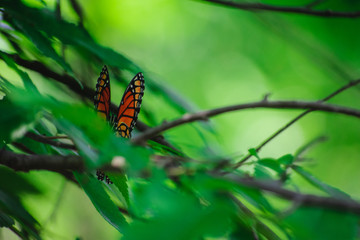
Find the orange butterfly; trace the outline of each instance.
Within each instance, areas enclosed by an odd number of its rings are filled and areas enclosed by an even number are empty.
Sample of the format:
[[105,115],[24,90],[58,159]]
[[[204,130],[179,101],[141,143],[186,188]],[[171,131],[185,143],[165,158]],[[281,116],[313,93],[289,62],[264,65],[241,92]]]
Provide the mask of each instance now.
[[[125,138],[131,138],[131,133],[136,123],[137,119],[140,109],[145,87],[143,74],[140,72],[133,78],[127,87],[121,101],[116,115],[111,114],[110,107],[111,100],[110,89],[110,83],[109,74],[106,66],[104,66],[101,72],[96,85],[96,90],[95,94],[94,101],[95,108],[99,115],[108,121],[109,121],[116,133],[118,135]],[[111,180],[101,171],[97,171],[97,175],[98,179],[102,181],[106,176],[106,182],[111,184]]]

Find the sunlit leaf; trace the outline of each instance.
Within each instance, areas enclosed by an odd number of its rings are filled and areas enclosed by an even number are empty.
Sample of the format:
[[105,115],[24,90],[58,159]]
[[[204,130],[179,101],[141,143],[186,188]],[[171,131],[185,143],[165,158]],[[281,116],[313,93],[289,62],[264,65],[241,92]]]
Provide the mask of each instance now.
[[109,172],[111,173],[106,173],[110,178],[114,184],[118,189],[124,198],[128,207],[130,204],[130,202],[127,177],[125,174],[116,174]]
[[[48,37],[44,33],[39,31],[38,29],[33,27],[34,25],[26,18],[27,13],[27,9],[21,4],[17,0],[13,0],[11,4],[7,3],[5,5],[6,7],[6,11],[10,16],[7,18],[11,25],[28,37],[43,54],[51,58],[61,65],[66,71],[71,72],[70,66],[65,62],[63,58],[59,56],[59,55],[52,46],[52,43]],[[16,9],[18,11],[13,11]]]
[[280,174],[285,170],[280,166],[280,162],[279,164],[278,160],[267,158],[266,159],[262,159],[257,162],[259,164],[266,167],[271,169],[275,171],[276,173]]
[[27,89],[34,91],[38,91],[36,87],[32,81],[27,73],[19,69],[15,63],[14,60],[7,56],[4,52],[0,51],[0,56],[6,63],[9,67],[16,71],[21,78],[24,84],[24,87]]
[[287,154],[279,158],[278,159],[277,161],[281,164],[288,165],[289,165],[293,163],[294,159],[293,155],[289,154]]

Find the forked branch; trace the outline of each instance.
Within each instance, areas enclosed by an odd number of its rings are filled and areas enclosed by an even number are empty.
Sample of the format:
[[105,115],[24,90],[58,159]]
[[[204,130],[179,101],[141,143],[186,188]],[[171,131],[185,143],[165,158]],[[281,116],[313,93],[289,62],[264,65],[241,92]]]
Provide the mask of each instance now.
[[[309,113],[314,111],[310,109],[302,113],[290,121],[266,139],[254,149],[258,152],[267,144],[292,125],[299,120],[305,116]],[[332,98],[344,91],[350,88],[359,84],[360,83],[360,79],[357,79],[359,80],[351,81],[346,85],[338,89],[332,93],[320,100],[319,101],[319,102],[323,102],[327,101]],[[251,154],[247,154],[244,158],[234,165],[234,169],[238,168],[252,156]]]

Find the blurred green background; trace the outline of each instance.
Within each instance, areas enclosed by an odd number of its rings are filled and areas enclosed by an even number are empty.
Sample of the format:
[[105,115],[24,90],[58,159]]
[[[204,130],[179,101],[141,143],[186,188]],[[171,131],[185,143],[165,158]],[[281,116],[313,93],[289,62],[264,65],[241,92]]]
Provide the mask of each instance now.
[[[268,12],[254,12],[228,8],[200,1],[140,0],[105,1],[81,0],[81,5],[85,16],[84,26],[98,43],[123,54],[144,69],[145,81],[147,75],[155,76],[159,84],[163,84],[177,95],[185,98],[193,111],[261,100],[268,93],[273,100],[318,100],[360,76],[360,44],[359,19],[324,18],[311,16]],[[359,120],[351,117],[327,113],[315,112],[308,115],[271,142],[260,152],[259,156],[276,158],[288,153],[292,153],[316,137],[327,136],[329,140],[313,147],[307,154],[306,169],[319,179],[346,192],[356,199],[360,199],[359,181],[360,131]],[[193,157],[204,158],[211,156],[224,157],[239,160],[246,154],[248,149],[256,146],[302,111],[294,110],[265,110],[255,109],[224,114],[211,119],[207,124],[189,124],[167,131],[164,136]],[[26,176],[35,180],[44,195],[25,197],[25,204],[46,228],[47,239],[73,239],[79,235],[84,239],[114,239],[120,236],[96,211],[83,191],[56,174],[47,172],[32,172]],[[158,125],[167,120],[171,120],[182,116],[163,97],[146,89],[142,107],[152,114],[153,121],[140,113],[139,119],[151,125]],[[87,69],[86,61],[71,53],[71,48],[66,55],[67,61],[71,63],[76,76],[94,88],[101,66],[96,73]],[[360,108],[360,87],[355,87],[337,96],[329,102],[350,107]],[[31,73],[32,78],[41,91],[64,101],[79,101],[51,86],[37,74]],[[347,0],[343,1],[327,1],[318,7],[324,9],[328,8],[345,11],[350,11],[360,7],[359,1]],[[62,18],[75,23],[79,20],[67,1],[61,1]],[[112,82],[112,99],[116,104],[121,100],[124,87]],[[302,6],[310,1],[261,1],[270,4]],[[0,61],[1,72],[15,78],[15,74]],[[1,231],[0,236],[6,239],[17,239],[9,231]],[[7,43],[0,37],[0,49],[8,49]],[[49,9],[54,10],[55,1],[45,1]],[[41,1],[27,1],[34,6],[43,7]]]

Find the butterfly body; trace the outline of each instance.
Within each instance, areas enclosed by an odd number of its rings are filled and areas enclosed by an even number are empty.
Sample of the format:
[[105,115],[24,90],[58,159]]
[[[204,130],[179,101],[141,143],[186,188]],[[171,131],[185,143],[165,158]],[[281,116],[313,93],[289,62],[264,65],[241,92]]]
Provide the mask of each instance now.
[[[107,120],[113,128],[116,134],[121,137],[127,138],[131,138],[131,133],[136,123],[139,114],[145,87],[143,74],[140,72],[131,80],[124,93],[119,106],[117,113],[111,115],[110,107],[111,103],[110,86],[110,80],[108,71],[106,66],[104,66],[101,72],[96,85],[96,90],[94,100],[95,109],[98,113],[98,115]],[[107,183],[111,182],[109,178],[101,171],[97,171],[98,179],[102,181],[105,177]]]

